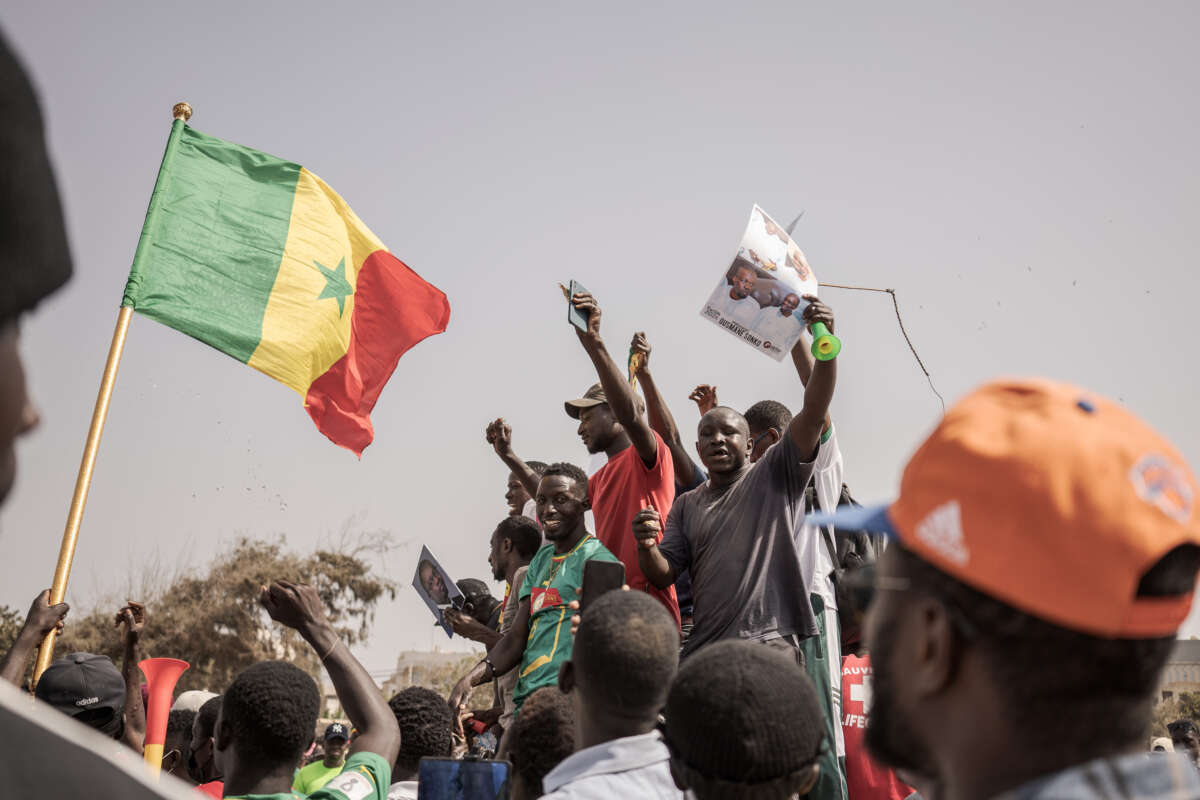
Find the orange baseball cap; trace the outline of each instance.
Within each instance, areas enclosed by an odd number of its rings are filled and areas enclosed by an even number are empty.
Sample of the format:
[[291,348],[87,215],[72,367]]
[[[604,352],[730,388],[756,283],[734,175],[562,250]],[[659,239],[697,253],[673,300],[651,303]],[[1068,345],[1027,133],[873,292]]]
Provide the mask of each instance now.
[[1142,576],[1171,550],[1182,545],[1200,545],[1200,518],[1196,506],[1200,487],[1184,459],[1171,444],[1121,406],[1081,388],[1042,379],[989,382],[957,403],[911,458],[903,473],[899,498],[891,505],[812,516],[809,521],[843,530],[865,530],[888,533],[916,555],[965,584],[1026,613],[1065,628],[1105,638],[1154,638],[1174,635],[1188,614],[1193,596],[1137,597]]

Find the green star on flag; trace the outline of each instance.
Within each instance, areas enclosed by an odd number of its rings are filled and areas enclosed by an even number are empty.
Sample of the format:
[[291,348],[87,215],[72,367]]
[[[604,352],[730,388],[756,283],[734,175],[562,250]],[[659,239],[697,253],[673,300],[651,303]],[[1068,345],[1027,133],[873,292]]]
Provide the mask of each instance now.
[[175,119],[137,246],[122,305],[195,338],[297,391],[319,432],[359,456],[375,437],[370,414],[402,356],[417,343],[446,329],[451,311],[445,295],[394,256],[332,188],[303,166],[202,133]]
[[317,299],[326,299],[333,298],[337,300],[340,318],[344,312],[345,298],[355,291],[346,278],[345,262],[343,257],[339,262],[336,268],[331,270],[314,260],[314,264],[326,279],[326,286]]

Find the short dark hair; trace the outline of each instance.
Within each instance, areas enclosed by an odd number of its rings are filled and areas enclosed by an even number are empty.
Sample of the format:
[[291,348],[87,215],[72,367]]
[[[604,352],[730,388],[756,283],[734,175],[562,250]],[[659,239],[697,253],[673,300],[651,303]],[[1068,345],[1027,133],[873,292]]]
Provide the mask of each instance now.
[[255,664],[242,671],[234,680],[224,695],[221,710],[221,723],[230,727],[240,754],[261,766],[297,763],[302,753],[312,741],[320,703],[318,687],[311,676],[290,663],[282,661],[267,661]]
[[543,475],[548,467],[548,465],[544,462],[534,460],[526,461],[526,466],[535,474],[539,476],[539,477]]
[[174,748],[179,748],[184,764],[186,764],[190,753],[190,743],[194,721],[198,715],[197,711],[189,709],[178,709],[169,711],[165,739],[165,750],[169,751]]
[[202,704],[198,711],[197,718],[200,724],[200,732],[203,737],[213,737],[217,718],[222,704],[222,696],[218,695],[209,699]]
[[825,745],[825,719],[812,682],[795,661],[766,645],[743,640],[724,640],[704,648],[683,663],[667,696],[665,737],[675,768],[700,800],[722,798],[783,797],[798,792],[811,781],[812,769]]
[[781,403],[771,400],[763,400],[754,404],[745,412],[744,416],[750,428],[761,432],[773,428],[782,433],[786,431],[793,416],[789,409]]
[[388,703],[395,717],[401,731],[401,744],[396,763],[396,771],[415,772],[422,757],[450,757],[452,750],[453,719],[449,706],[442,696],[425,687],[413,686],[403,690],[391,698]]
[[732,285],[734,278],[738,272],[743,269],[749,270],[756,279],[759,277],[759,272],[755,264],[740,254],[736,256],[726,274],[726,280],[727,284]]
[[494,533],[500,540],[508,539],[519,555],[524,558],[532,558],[542,545],[542,532],[535,521],[523,516],[507,516],[497,526]]
[[576,673],[582,673],[585,695],[597,701],[610,712],[636,718],[649,715],[653,718],[661,709],[678,664],[680,637],[675,621],[659,601],[642,592],[614,591],[602,596],[590,605],[583,617],[575,638],[571,657]]
[[509,745],[509,757],[515,772],[520,775],[533,796],[541,796],[543,792],[543,777],[575,751],[575,729],[573,708],[568,698],[556,686],[547,686],[537,690],[526,698],[512,727],[505,735],[512,738]]
[[1172,738],[1182,738],[1190,733],[1200,737],[1200,730],[1194,721],[1181,719],[1167,724],[1167,729]]
[[548,466],[542,478],[558,476],[566,477],[572,479],[584,490],[585,497],[588,491],[588,477],[585,471],[574,464],[562,462],[556,462]]
[[[1002,707],[1010,722],[1021,729],[1024,745],[1034,749],[1051,748],[1065,758],[1089,759],[1094,753],[1126,747],[1148,729],[1158,679],[1175,643],[1175,636],[1143,639],[1107,639],[1068,629],[1029,615],[961,583],[898,544],[894,547],[900,568],[917,591],[923,591],[943,603],[963,638],[983,650],[984,661],[996,684],[1009,695]],[[1139,585],[1138,596],[1150,597],[1185,594],[1193,590],[1200,561],[1200,548],[1189,544],[1177,547],[1146,572]]]

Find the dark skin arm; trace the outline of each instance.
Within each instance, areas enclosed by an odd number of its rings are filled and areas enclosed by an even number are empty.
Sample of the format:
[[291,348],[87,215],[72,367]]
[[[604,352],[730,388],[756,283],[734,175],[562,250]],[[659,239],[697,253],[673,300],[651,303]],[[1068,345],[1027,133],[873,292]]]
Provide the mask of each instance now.
[[488,443],[493,445],[496,453],[501,460],[520,481],[522,485],[531,496],[536,495],[539,482],[539,478],[512,449],[512,430],[502,417],[498,419],[488,425],[485,435]]
[[571,301],[576,309],[588,315],[588,332],[575,329],[580,341],[593,363],[613,414],[629,436],[632,444],[639,456],[647,467],[652,467],[657,461],[657,441],[649,425],[638,413],[633,389],[609,354],[600,335],[601,308],[589,292],[581,292],[574,295]]
[[494,631],[463,612],[453,608],[448,608],[443,611],[443,618],[450,624],[453,631],[459,635],[482,644],[490,651],[499,640],[503,637],[498,631]]
[[[788,434],[803,454],[815,454],[823,430],[827,420],[836,382],[836,359],[828,361],[816,361],[805,389],[804,406],[789,424]],[[802,316],[807,326],[822,321],[833,332],[834,319],[832,310],[813,295],[805,295],[804,299],[809,302]],[[793,360],[797,356],[793,349]],[[797,347],[804,346],[799,341]]]
[[641,383],[646,401],[649,426],[661,436],[672,454],[676,483],[685,486],[690,485],[695,477],[694,465],[683,444],[675,421],[665,401],[658,390],[649,368],[651,348],[643,331],[634,335],[631,345],[632,349],[643,354],[641,366],[636,374]]
[[633,518],[633,532],[638,544],[638,564],[648,581],[657,588],[664,589],[674,583],[677,578],[676,572],[659,549],[656,541],[663,528],[662,519],[655,508],[644,508]]
[[717,391],[717,387],[705,384],[701,384],[695,388],[689,396],[689,399],[695,402],[702,417],[718,405]]
[[[806,338],[803,332],[791,352],[791,356],[801,382],[803,386],[807,387],[816,362]],[[827,413],[824,420],[824,425],[822,429],[822,436],[832,425],[831,416]]]
[[260,601],[273,620],[296,630],[320,657],[349,720],[360,733],[350,747],[349,753],[368,752],[377,754],[390,764],[394,764],[400,749],[401,735],[394,715],[374,682],[329,622],[317,591],[311,586],[283,581],[277,581],[262,589]]
[[129,601],[116,615],[116,625],[122,628],[123,649],[122,674],[126,685],[124,718],[124,729],[121,741],[139,754],[143,752],[146,724],[146,717],[141,692],[141,677],[138,665],[141,659],[139,644],[145,628],[147,617],[145,606],[134,601]]
[[69,605],[65,603],[49,606],[50,590],[44,590],[33,602],[22,627],[13,645],[0,663],[0,679],[20,687],[29,660],[33,653],[47,634],[53,631],[61,632],[64,625],[63,621],[69,609]]
[[[530,614],[530,598],[525,598],[520,601],[511,629],[489,650],[488,656],[495,668],[495,675],[499,676],[518,666],[523,656],[528,633]],[[493,679],[492,671],[486,662],[482,661],[457,682],[450,695],[449,702],[461,734],[461,714],[466,710],[470,697],[472,688]]]

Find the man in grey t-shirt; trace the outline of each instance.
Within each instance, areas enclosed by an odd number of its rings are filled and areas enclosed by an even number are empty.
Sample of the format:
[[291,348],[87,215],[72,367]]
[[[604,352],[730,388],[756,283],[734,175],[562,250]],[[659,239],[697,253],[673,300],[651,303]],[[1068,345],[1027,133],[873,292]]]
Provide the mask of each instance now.
[[[836,360],[817,361],[805,391],[803,409],[791,421],[786,435],[753,465],[747,461],[753,446],[744,416],[727,407],[717,407],[702,417],[698,430],[697,451],[710,477],[705,485],[677,499],[667,519],[663,541],[654,543],[663,521],[653,509],[645,509],[634,518],[633,531],[639,542],[639,565],[649,581],[658,586],[669,585],[684,568],[691,571],[694,603],[694,628],[683,650],[684,657],[707,644],[727,638],[743,638],[791,647],[799,660],[798,640],[814,634],[816,627],[807,587],[799,565],[793,534],[804,513],[803,491],[808,482],[836,380]],[[833,312],[814,296],[806,296],[805,323],[833,324]]]

